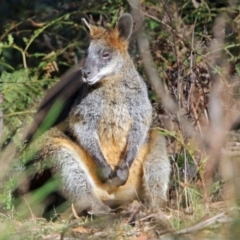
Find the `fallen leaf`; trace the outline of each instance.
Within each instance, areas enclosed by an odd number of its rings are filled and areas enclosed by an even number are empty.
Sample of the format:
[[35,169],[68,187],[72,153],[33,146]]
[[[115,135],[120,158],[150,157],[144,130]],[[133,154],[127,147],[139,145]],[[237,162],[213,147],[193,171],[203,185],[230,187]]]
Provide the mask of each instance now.
[[74,228],[71,230],[78,233],[82,233],[86,234],[86,233],[89,234],[87,233],[91,233],[92,230],[90,229],[79,226],[79,227]]

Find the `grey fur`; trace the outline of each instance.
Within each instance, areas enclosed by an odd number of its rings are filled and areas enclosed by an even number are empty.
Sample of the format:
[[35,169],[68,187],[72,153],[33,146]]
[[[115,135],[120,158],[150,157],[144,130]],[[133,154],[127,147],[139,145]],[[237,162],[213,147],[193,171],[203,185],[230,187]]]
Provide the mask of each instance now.
[[132,16],[130,14],[126,13],[125,13],[119,18],[118,23],[118,27],[120,34],[120,38],[122,38],[124,40],[128,40],[130,37],[132,33],[133,21]]
[[[80,212],[86,209],[92,210],[100,207],[101,205],[104,206],[101,202],[96,195],[94,191],[94,184],[90,177],[90,175],[81,163],[81,160],[78,155],[71,150],[64,148],[60,148],[62,149],[57,151],[53,158],[58,159],[57,167],[56,171],[61,180],[61,189],[64,195],[69,199],[71,199],[71,201],[74,205],[77,211]],[[106,211],[108,209],[106,205],[105,207]]]
[[[87,209],[94,213],[98,213],[102,211],[106,212],[110,211],[110,208],[102,203],[96,191],[95,185],[87,168],[83,163],[81,158],[77,152],[73,149],[69,147],[64,145],[60,146],[54,143],[56,137],[58,138],[60,137],[70,143],[72,142],[67,136],[56,128],[52,128],[41,138],[38,144],[41,145],[41,150],[39,153],[39,157],[48,161],[46,164],[53,169],[53,172],[59,180],[58,186],[63,195],[73,203],[77,213]],[[41,167],[47,168],[46,165]]]
[[[104,168],[108,167],[107,163],[102,154],[99,143],[98,128],[98,123],[104,114],[109,114],[107,117],[108,122],[103,122],[107,128],[111,129],[111,125],[116,125],[121,130],[127,125],[129,121],[133,122],[130,130],[128,134],[126,153],[122,161],[119,165],[119,169],[126,171],[130,168],[135,157],[138,151],[145,139],[146,135],[151,123],[152,108],[148,98],[146,86],[142,79],[137,72],[129,56],[125,56],[125,60],[116,75],[111,76],[109,88],[104,85],[96,84],[78,106],[75,107],[70,115],[70,127],[78,142],[96,161],[99,166]],[[117,170],[112,176],[113,180],[117,186],[122,185],[126,182],[128,174],[122,173],[127,177],[124,177],[117,183],[116,178],[120,177]],[[109,124],[112,116],[108,113],[112,107],[113,108],[112,113],[115,115],[113,124]],[[119,99],[115,99],[114,105],[112,97],[113,92],[117,92]],[[95,62],[89,65],[94,67]],[[75,119],[79,119],[76,122]]]
[[145,161],[143,167],[144,175],[143,173],[144,196],[148,203],[153,207],[160,207],[163,203],[167,201],[167,194],[168,186],[171,170],[171,166],[167,155],[165,143],[165,139],[160,135],[152,142],[151,141],[150,152]]

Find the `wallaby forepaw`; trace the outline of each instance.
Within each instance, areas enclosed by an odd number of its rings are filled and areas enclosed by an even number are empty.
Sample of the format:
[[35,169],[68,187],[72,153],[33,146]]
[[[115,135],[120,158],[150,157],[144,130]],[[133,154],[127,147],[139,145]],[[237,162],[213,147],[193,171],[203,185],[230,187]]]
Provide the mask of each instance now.
[[109,183],[117,187],[121,186],[125,184],[128,178],[129,174],[129,169],[127,168],[118,168],[113,174],[108,181],[108,183]]
[[110,166],[104,166],[106,167],[99,168],[97,174],[101,182],[104,183],[108,180],[113,173],[113,171]]

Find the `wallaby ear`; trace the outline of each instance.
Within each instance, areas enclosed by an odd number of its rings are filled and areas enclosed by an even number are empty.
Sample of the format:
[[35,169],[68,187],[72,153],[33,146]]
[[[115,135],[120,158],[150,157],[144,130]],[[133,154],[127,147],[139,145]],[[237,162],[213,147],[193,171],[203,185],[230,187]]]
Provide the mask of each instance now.
[[128,40],[130,37],[132,33],[133,21],[132,16],[130,14],[126,13],[124,13],[119,19],[117,25],[117,26],[119,33],[119,38],[124,41],[124,40]]
[[85,18],[82,18],[81,20],[83,24],[91,36],[93,29],[92,31],[92,27],[91,24],[88,23]]

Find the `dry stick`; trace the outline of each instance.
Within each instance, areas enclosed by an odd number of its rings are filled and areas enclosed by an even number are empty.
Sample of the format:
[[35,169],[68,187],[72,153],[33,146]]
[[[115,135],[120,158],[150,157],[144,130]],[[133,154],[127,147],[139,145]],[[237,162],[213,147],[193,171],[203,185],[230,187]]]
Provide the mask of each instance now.
[[[203,136],[201,128],[200,122],[199,120],[202,113],[202,110],[198,116],[197,111],[197,110],[199,107],[202,97],[199,97],[199,100],[198,98],[195,108],[194,105],[195,104],[191,103],[191,109],[193,112],[198,128],[201,136]],[[205,111],[205,108],[204,109]]]
[[[227,213],[238,210],[240,209],[236,208],[232,208],[226,211],[216,215],[210,218],[200,222],[194,225],[178,231],[169,233],[161,236],[163,238],[168,236],[177,235],[187,234],[196,232],[204,229],[215,223],[220,222],[231,222],[234,220],[232,219],[226,215]],[[222,221],[224,217],[228,219],[223,221]]]
[[204,114],[207,121],[207,123],[209,123],[209,119],[208,114],[206,107],[204,109]]
[[76,219],[80,219],[80,218],[77,213],[73,203],[71,205],[72,212],[74,216]]
[[197,110],[196,112],[197,107],[195,108],[192,103],[191,107],[191,111],[192,110],[197,123],[198,128],[201,135],[202,137],[202,133],[201,126],[199,120],[199,116],[197,114]]
[[168,25],[170,24],[165,23],[159,19],[151,15],[146,12],[143,12],[144,15],[156,21],[157,22],[158,22],[165,26],[169,29],[175,33],[176,33],[176,30],[171,27],[173,26]]
[[130,224],[136,222],[134,221],[133,221],[137,213],[139,213],[140,210],[142,206],[140,206],[142,205],[138,206],[136,210],[131,214],[127,221],[127,224]]
[[185,187],[184,185],[185,200],[186,207],[189,208],[188,194],[187,187],[187,171],[188,173],[187,168],[187,159],[186,150],[185,148],[183,149],[184,155],[184,170],[185,168],[184,175],[184,183]]
[[27,199],[25,197],[23,198],[31,214],[32,219],[36,219],[36,218],[32,210],[31,209],[30,205],[28,203]]
[[1,36],[0,37],[0,41],[1,41],[7,36],[8,36],[9,33],[14,29],[15,29],[23,23],[23,21],[22,21],[18,23],[13,23],[11,27],[7,30],[5,31],[7,32],[3,32],[5,33]]
[[194,25],[192,33],[191,51],[190,64],[190,87],[188,99],[188,112],[190,112],[191,101],[192,91],[193,87],[195,83],[195,79],[193,71],[193,66],[195,61],[194,56],[194,50],[193,52],[194,46],[194,36],[195,32],[196,18],[194,24]]
[[226,213],[230,212],[228,211],[233,211],[233,209],[230,209],[230,210],[216,215],[211,218],[208,219],[194,225],[190,227],[180,230],[174,233],[179,235],[182,234],[186,234],[202,230],[203,229],[210,226],[211,225],[215,223],[223,217],[226,217]]

